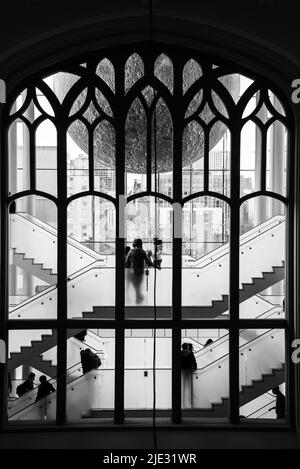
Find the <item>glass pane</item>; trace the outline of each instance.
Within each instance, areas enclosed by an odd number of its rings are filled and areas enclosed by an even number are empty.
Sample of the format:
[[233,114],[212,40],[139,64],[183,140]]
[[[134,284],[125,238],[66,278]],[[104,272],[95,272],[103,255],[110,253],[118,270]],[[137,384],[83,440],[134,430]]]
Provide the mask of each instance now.
[[260,419],[263,424],[263,420],[278,419],[283,421],[286,417],[285,376],[285,331],[278,329],[253,329],[249,330],[240,330],[240,364],[239,368],[240,384],[240,417],[244,419]]
[[221,200],[206,196],[199,198],[193,199],[185,204],[183,208],[182,285],[182,314],[184,319],[201,318],[228,318],[229,270],[229,238],[230,216],[229,206]]
[[152,172],[152,189],[153,191],[162,193],[172,198],[173,180],[173,125],[171,116],[168,108],[164,100],[159,99],[152,120],[152,154],[151,158],[152,162],[151,164]]
[[248,121],[243,128],[241,133],[240,162],[240,195],[243,196],[261,189],[261,133],[259,128],[252,121]]
[[278,98],[272,91],[268,90],[268,96],[271,104],[278,113],[284,116],[286,115],[280,100]]
[[130,108],[127,117],[125,127],[125,167],[126,171],[125,178],[125,183],[127,190],[127,194],[129,195],[146,190],[147,156],[147,139],[149,138],[147,130],[147,122],[144,108],[139,99],[135,99]]
[[283,204],[275,199],[260,196],[247,200],[241,207],[240,246],[240,318],[259,318],[263,319],[270,318],[281,318],[285,316],[284,306],[285,290],[285,254],[286,250],[285,235],[286,226],[285,219],[285,209]]
[[17,200],[10,205],[9,224],[9,319],[44,319],[55,318],[57,314],[56,308],[57,294],[56,288],[57,276],[57,213],[55,204],[48,199],[38,196],[28,196]]
[[9,332],[8,389],[8,422],[23,421],[32,421],[47,422],[56,420],[56,381],[55,377],[57,372],[56,336],[56,332],[51,330],[14,330]]
[[229,118],[227,110],[224,103],[221,99],[219,95],[213,91],[211,93],[212,100],[216,110],[222,115],[218,117],[222,117]]
[[114,291],[115,279],[115,236],[116,222],[114,205],[107,200],[94,196],[87,196],[76,199],[69,204],[68,211],[68,318],[114,318],[115,295]]
[[183,71],[183,93],[185,93],[192,85],[198,79],[202,76],[202,71],[200,66],[194,59],[190,59],[185,65]]
[[144,75],[144,65],[143,61],[140,56],[136,53],[135,53],[130,56],[126,62],[125,67],[125,92],[128,92],[133,85]]
[[266,189],[281,195],[286,196],[286,179],[287,157],[287,131],[285,126],[280,121],[276,121],[268,128],[267,137],[267,160]]
[[228,197],[230,196],[230,168],[231,160],[230,145],[231,136],[229,130],[224,124],[218,122],[211,128],[209,136],[210,141],[209,162],[209,190],[215,192],[220,193]]
[[26,88],[24,91],[20,93],[16,99],[11,107],[10,113],[8,114],[12,115],[17,112],[21,109],[26,99],[28,90]]
[[106,423],[108,422],[112,423],[114,406],[115,357],[115,334],[114,330],[106,329],[83,329],[79,327],[76,329],[70,329],[67,333],[67,418],[69,422],[87,423],[102,422]]
[[[203,128],[195,121],[193,121],[188,123],[183,132],[182,143],[182,165],[184,169],[195,163],[194,169],[203,168],[204,144],[204,133]],[[203,183],[201,182],[200,186],[195,191],[200,191]]]
[[[82,92],[81,91],[75,100],[70,110],[69,117],[73,116],[78,113],[79,113],[82,108],[86,105],[86,102],[88,91],[86,87]],[[78,144],[80,145],[80,140],[78,140]]]
[[259,103],[260,96],[260,92],[259,91],[255,93],[251,97],[246,105],[243,113],[242,118],[246,118],[250,116],[256,110]]
[[240,95],[240,85],[241,75],[236,73],[236,74],[225,75],[217,79],[219,79],[219,80],[227,90],[230,94],[235,103],[237,103],[239,99]]
[[46,120],[36,129],[36,187],[37,189],[57,197],[57,134],[55,126],[48,120]]
[[[88,147],[88,141],[89,137],[87,129],[81,120],[77,120],[69,126],[67,137],[67,192],[69,197],[75,194],[89,190],[89,170]],[[77,136],[79,133],[81,137],[81,145],[77,146]]]
[[[37,88],[36,89],[36,97],[41,110],[43,111],[43,114],[49,115],[53,117],[54,116],[54,112],[52,107],[49,101],[48,100],[41,91]],[[38,115],[39,113],[41,111],[38,111]]]
[[[143,197],[129,203],[126,210],[127,232],[125,259],[125,272],[126,318],[154,318],[153,304],[157,304],[157,317],[170,319],[171,315],[172,293],[172,245],[173,223],[173,208],[169,203],[161,199],[155,199],[151,197]],[[154,265],[158,266],[155,270]]]
[[107,121],[103,119],[97,126],[94,132],[94,186],[95,190],[114,196],[115,194],[115,169],[116,165],[115,156],[115,131],[113,126]]
[[54,92],[59,101],[62,103],[66,96],[73,86],[79,79],[80,77],[76,75],[68,73],[63,72],[59,72],[53,75],[52,75],[45,80],[49,86]]
[[201,89],[193,98],[189,104],[186,111],[185,116],[185,118],[187,118],[194,114],[200,106],[203,98],[203,92]]
[[142,90],[142,94],[146,103],[148,107],[149,108],[150,108],[155,97],[157,93],[155,89],[152,87],[148,85]]
[[[101,91],[99,89],[95,89],[95,94],[98,105],[102,111],[108,115],[108,116],[113,117],[113,113],[110,105],[108,101]],[[95,111],[96,110],[92,111],[95,112]]]
[[8,136],[9,167],[9,188],[10,194],[13,194],[30,189],[30,137],[28,127],[20,120],[13,122],[9,129]]
[[224,329],[183,329],[182,334],[181,367],[181,403],[185,422],[194,417],[211,418],[228,418],[229,412],[229,346],[228,331]]
[[114,67],[112,63],[109,59],[105,58],[103,59],[102,59],[98,65],[96,70],[96,74],[110,87],[113,92],[115,92],[115,74]]
[[[153,365],[154,331],[150,329],[146,330],[138,329],[126,329],[125,334],[125,385],[124,396],[125,418],[136,417],[152,417],[154,380]],[[171,348],[172,340],[171,331],[167,329],[157,329],[156,334],[155,390],[156,394],[156,408],[158,417],[170,417],[171,411],[171,365],[172,361],[171,354]]]
[[204,182],[203,178],[204,174],[204,170],[203,168],[204,164],[203,157],[202,159],[182,169],[182,194],[183,198],[191,194],[202,191],[204,188]]
[[164,54],[160,54],[157,58],[155,62],[154,69],[154,75],[168,88],[171,93],[173,93],[173,85],[174,87],[173,80],[174,80],[173,73],[173,66],[172,62],[168,56]]

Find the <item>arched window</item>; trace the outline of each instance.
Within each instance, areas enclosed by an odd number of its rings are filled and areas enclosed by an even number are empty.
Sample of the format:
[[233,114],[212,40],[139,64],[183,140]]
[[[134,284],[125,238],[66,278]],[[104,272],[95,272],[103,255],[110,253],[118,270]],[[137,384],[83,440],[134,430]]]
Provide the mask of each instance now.
[[[90,423],[107,419],[120,424],[128,417],[146,418],[151,415],[154,373],[159,416],[177,423],[195,418],[200,422],[221,418],[237,424],[240,417],[275,420],[273,387],[280,386],[287,399],[294,399],[289,386],[285,341],[289,334],[292,247],[287,245],[293,220],[289,169],[291,165],[290,145],[291,119],[288,107],[272,84],[233,63],[213,59],[200,52],[155,45],[149,50],[140,46],[101,51],[56,66],[19,84],[17,95],[9,96],[1,126],[6,138],[3,147],[9,182],[3,181],[8,201],[2,222],[7,225],[4,258],[8,279],[2,284],[9,353],[7,368],[13,384],[8,403],[7,421],[25,420]],[[43,374],[53,387],[51,397],[35,403],[36,389],[29,389],[25,397],[18,395],[17,388],[30,372],[35,374],[35,385]],[[198,369],[180,368],[192,346]],[[154,369],[151,359],[154,345],[159,358]]]

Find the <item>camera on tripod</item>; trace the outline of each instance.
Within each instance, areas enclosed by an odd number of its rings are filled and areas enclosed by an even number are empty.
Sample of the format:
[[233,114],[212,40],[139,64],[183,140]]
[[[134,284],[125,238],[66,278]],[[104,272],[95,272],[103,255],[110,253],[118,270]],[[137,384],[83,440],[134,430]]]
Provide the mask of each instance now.
[[161,269],[162,257],[162,240],[157,237],[155,237],[153,238],[154,250],[154,266],[160,270]]

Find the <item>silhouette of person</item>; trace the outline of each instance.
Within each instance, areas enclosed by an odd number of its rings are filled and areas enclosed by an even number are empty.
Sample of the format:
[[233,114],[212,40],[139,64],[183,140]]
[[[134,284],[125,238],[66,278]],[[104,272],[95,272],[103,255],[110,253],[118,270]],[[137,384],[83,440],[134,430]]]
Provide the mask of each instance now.
[[284,419],[285,417],[285,397],[281,391],[280,392],[279,386],[276,386],[276,387],[272,389],[272,393],[276,395],[276,406],[269,409],[269,411],[273,410],[277,411],[276,412],[277,419]]
[[88,348],[80,352],[81,357],[81,361],[83,374],[84,374],[92,370],[92,369],[96,369],[101,365],[101,361],[99,357]]
[[141,285],[144,279],[144,275],[145,263],[149,266],[153,266],[153,264],[147,255],[143,247],[143,243],[141,239],[135,239],[133,242],[133,248],[128,252],[125,264],[126,267],[131,269],[129,278],[134,287],[136,294],[136,303],[140,303],[143,301],[144,297],[141,292]]
[[194,369],[192,370],[197,370],[197,364],[196,359],[194,353],[194,349],[193,344],[189,344],[191,343],[187,344],[188,348],[188,350],[190,353],[188,357],[189,362],[190,364],[190,368]]
[[193,348],[192,344],[184,343],[182,344],[181,359],[181,371],[182,369],[181,378],[182,400],[182,408],[192,408],[192,371],[197,369],[197,363],[193,352]]
[[55,388],[53,386],[47,379],[45,375],[41,375],[39,379],[40,383],[37,394],[36,401],[34,402],[36,402],[42,399],[48,395],[53,392],[55,392]]
[[151,262],[153,263],[153,262],[152,258],[153,254],[151,250],[147,250],[146,253],[146,254]]
[[17,387],[16,391],[19,397],[26,393],[34,388],[34,383],[35,375],[32,371],[31,373],[29,373],[27,380],[25,380],[22,384]]
[[204,345],[204,347],[205,347],[213,343],[213,340],[212,339],[208,339]]

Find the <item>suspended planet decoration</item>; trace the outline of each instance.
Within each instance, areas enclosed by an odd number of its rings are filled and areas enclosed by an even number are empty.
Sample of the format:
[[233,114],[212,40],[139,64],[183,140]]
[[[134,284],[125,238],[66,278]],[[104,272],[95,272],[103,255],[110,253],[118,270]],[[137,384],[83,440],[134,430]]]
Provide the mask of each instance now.
[[[127,172],[143,174],[147,172],[147,127],[146,108],[151,111],[155,108],[155,122],[152,111],[151,127],[151,140],[152,154],[151,161],[152,171],[163,173],[172,171],[173,165],[173,127],[171,114],[166,103],[162,97],[156,100],[157,91],[147,85],[133,101],[129,109],[125,126],[125,168]],[[96,126],[94,132],[94,160],[97,167],[105,167],[114,169],[117,162],[115,147],[115,131],[113,126],[106,117],[114,117],[108,100],[97,87],[87,108],[82,114],[89,125],[101,116],[102,120]],[[202,158],[204,153],[204,133],[200,125],[192,119],[183,131],[182,150],[182,160],[183,168],[187,167]],[[198,116],[207,124],[216,116],[207,103],[198,113],[203,99],[203,91],[198,91],[191,99],[186,111],[185,117]],[[173,78],[173,65],[169,58],[162,54],[156,61],[155,74],[172,94]],[[126,64],[125,77],[125,93],[144,75],[143,64],[138,54],[133,54],[133,60]],[[76,119],[67,132],[84,153],[88,153],[89,145],[89,138],[86,126],[81,120]],[[68,73],[57,73],[54,77],[54,90],[61,101],[77,81],[78,77]],[[110,61],[104,59],[99,64],[96,73],[114,92],[114,70]],[[230,93],[234,100],[239,96],[239,76],[235,74],[221,77],[220,81]],[[218,120],[211,128],[209,138],[209,149],[214,148],[226,131],[225,125]],[[198,78],[199,74],[197,67],[193,66],[183,76],[183,89],[187,90],[191,84]],[[76,98],[71,109],[70,116],[78,112],[86,103],[88,94],[86,88]],[[222,116],[228,117],[225,107],[221,99],[216,93],[212,92],[211,96],[214,104]],[[156,130],[156,137],[154,140],[154,130]],[[154,142],[157,148],[154,152]]]

